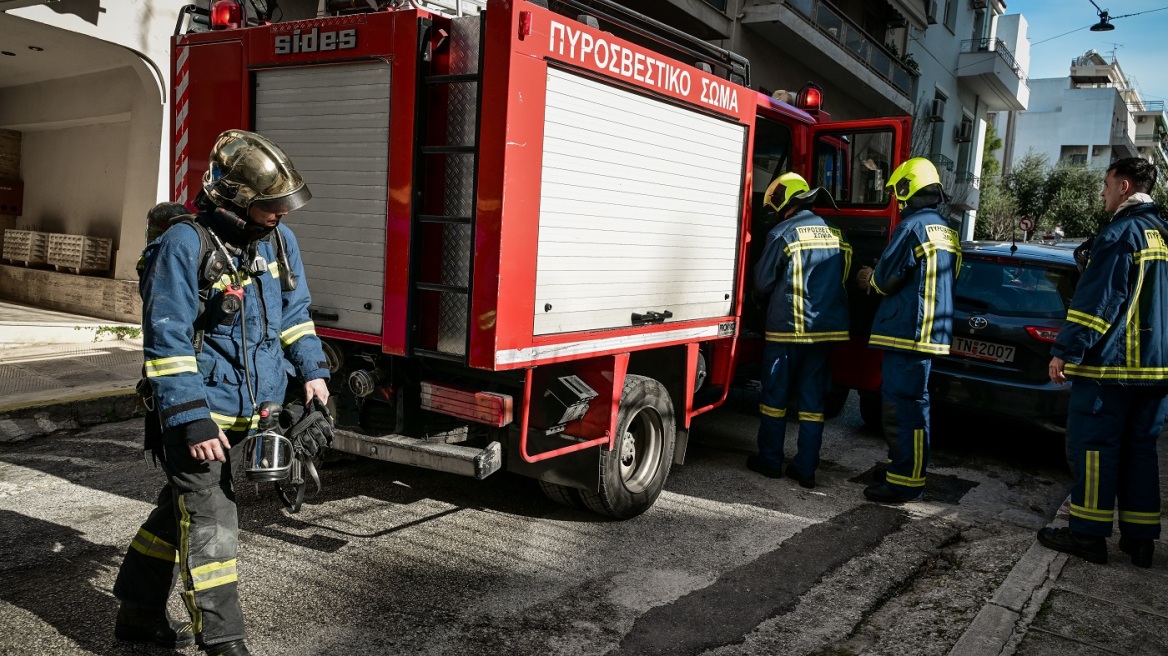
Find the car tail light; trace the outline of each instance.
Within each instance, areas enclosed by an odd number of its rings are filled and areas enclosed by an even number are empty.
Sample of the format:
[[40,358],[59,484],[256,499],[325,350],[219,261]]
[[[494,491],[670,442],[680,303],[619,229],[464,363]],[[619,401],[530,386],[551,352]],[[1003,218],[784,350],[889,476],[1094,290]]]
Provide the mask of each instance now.
[[244,11],[242,6],[238,0],[216,0],[212,6],[211,11],[211,26],[213,30],[232,29],[236,29],[243,25],[243,17]]
[[1026,326],[1025,330],[1031,337],[1039,341],[1050,343],[1054,342],[1061,330],[1053,328],[1040,326]]
[[513,401],[512,396],[482,391],[469,390],[447,386],[423,380],[421,384],[421,407],[426,410],[497,427],[504,427],[513,421]]

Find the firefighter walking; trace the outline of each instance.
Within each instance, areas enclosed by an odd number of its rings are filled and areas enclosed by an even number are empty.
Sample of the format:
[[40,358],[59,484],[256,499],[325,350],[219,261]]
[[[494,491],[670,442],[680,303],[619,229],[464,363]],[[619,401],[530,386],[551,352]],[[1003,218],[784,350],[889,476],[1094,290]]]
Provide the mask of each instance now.
[[764,252],[754,271],[757,292],[771,295],[767,310],[757,455],[748,457],[747,468],[775,479],[783,475],[785,428],[791,401],[797,401],[799,427],[797,451],[784,473],[805,488],[814,488],[824,425],[825,400],[832,381],[828,358],[833,342],[847,341],[849,320],[846,288],[852,251],[842,232],[808,209],[820,197],[832,198],[822,187],[811,191],[807,182],[796,173],[786,173],[773,180],[766,192],[763,204],[775,210],[781,221],[767,236]]
[[[242,460],[241,445],[257,423],[256,409],[261,401],[284,401],[290,366],[304,384],[305,399],[328,400],[326,361],[308,313],[310,299],[295,238],[279,218],[309,201],[309,190],[281,149],[260,135],[230,129],[215,142],[196,217],[168,228],[145,249],[140,285],[143,301],[145,379],[148,383],[147,446],[161,463],[167,479],[156,506],[132,540],[112,591],[121,602],[114,633],[121,639],[178,648],[197,642],[208,654],[246,656],[245,629],[238,593],[237,556],[238,524],[231,470]],[[176,566],[184,588],[182,596],[192,621],[186,626],[170,622],[165,611]]]
[[925,158],[913,158],[902,163],[887,180],[900,204],[902,218],[874,270],[864,266],[858,277],[859,283],[882,296],[873,324],[869,345],[883,350],[882,379],[883,427],[890,454],[884,481],[867,487],[863,493],[871,501],[894,504],[923,499],[930,443],[928,380],[933,356],[948,354],[952,337],[953,287],[961,265],[961,249],[958,234],[936,209],[945,199],[937,169]]
[[1049,374],[1052,381],[1061,384],[1073,378],[1068,409],[1067,453],[1075,479],[1072,489],[1069,527],[1041,529],[1037,539],[1047,547],[1098,563],[1107,563],[1107,545],[1118,508],[1119,547],[1138,567],[1151,567],[1155,541],[1160,535],[1160,494],[1156,443],[1163,427],[1168,391],[1168,272],[1168,227],[1149,194],[1156,182],[1156,168],[1141,158],[1126,158],[1113,163],[1107,170],[1103,189],[1104,209],[1114,217],[1089,244],[1089,256],[1062,328],[1052,348]]

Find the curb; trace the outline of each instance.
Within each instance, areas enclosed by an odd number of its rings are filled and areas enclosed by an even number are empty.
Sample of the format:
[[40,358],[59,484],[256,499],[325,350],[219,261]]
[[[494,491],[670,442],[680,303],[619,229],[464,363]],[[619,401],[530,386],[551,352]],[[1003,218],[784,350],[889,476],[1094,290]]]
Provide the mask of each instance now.
[[59,399],[43,405],[8,408],[0,406],[0,443],[23,441],[60,431],[129,419],[143,414],[137,394],[133,390],[99,393]]
[[[1047,548],[1035,541],[1013,567],[1007,577],[979,612],[951,650],[948,656],[983,656],[988,654],[1007,656],[1014,653],[1049,594],[1068,559],[1067,555]],[[1056,528],[1067,524],[1065,519],[1058,517],[1048,525]]]

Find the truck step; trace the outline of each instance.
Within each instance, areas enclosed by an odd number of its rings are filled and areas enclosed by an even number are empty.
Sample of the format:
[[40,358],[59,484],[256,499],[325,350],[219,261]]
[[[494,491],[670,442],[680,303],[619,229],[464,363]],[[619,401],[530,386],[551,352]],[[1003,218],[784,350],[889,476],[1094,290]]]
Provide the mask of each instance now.
[[473,477],[480,480],[502,468],[501,444],[495,440],[483,448],[469,447],[393,434],[375,436],[336,427],[331,448],[338,451],[385,461],[421,467],[438,471]]

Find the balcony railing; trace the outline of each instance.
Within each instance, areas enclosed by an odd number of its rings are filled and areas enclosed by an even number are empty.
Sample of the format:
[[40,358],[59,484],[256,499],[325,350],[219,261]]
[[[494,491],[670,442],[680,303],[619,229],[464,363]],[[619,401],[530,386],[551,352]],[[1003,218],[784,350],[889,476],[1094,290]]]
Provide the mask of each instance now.
[[1000,39],[993,39],[985,38],[962,41],[961,48],[961,53],[990,52],[995,52],[1012,70],[1019,80],[1026,82],[1026,73],[1023,71],[1012,53]]
[[958,184],[966,184],[976,188],[980,188],[980,177],[969,171],[957,171],[955,178],[955,182]]
[[1165,112],[1165,105],[1164,101],[1144,101],[1146,102],[1134,103],[1126,103],[1129,111],[1152,111]]
[[926,154],[926,158],[934,164],[939,169],[944,169],[951,172],[954,171],[955,163],[951,158],[939,153]]
[[911,95],[913,80],[919,74],[904,64],[895,56],[827,2],[820,0],[787,0],[786,5],[807,21],[819,31],[838,43],[854,57],[869,69],[907,95]]

